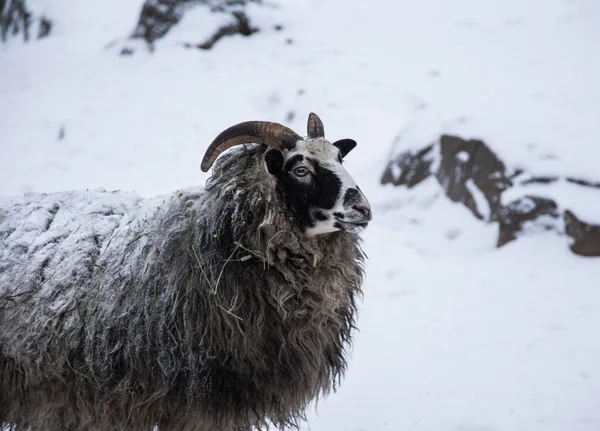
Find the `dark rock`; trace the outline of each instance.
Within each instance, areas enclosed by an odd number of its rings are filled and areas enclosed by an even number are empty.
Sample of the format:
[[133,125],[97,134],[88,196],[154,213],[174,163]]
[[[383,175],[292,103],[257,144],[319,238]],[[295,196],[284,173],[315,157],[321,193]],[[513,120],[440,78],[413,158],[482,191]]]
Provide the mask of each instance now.
[[31,22],[31,14],[27,8],[24,0],[0,0],[0,36],[2,41],[5,42],[9,36],[15,36],[19,34],[22,34],[25,41],[29,41],[29,33]]
[[134,54],[134,50],[132,48],[128,47],[123,47],[120,52],[119,55],[124,56],[131,56]]
[[146,0],[142,8],[138,22],[131,37],[133,39],[143,39],[148,45],[151,51],[154,49],[154,42],[164,36],[175,25],[180,21],[186,11],[193,5],[203,6],[213,13],[230,13],[234,19],[234,23],[220,28],[207,40],[203,42],[186,42],[182,45],[189,48],[208,49],[213,47],[215,43],[223,37],[235,34],[241,34],[247,37],[259,30],[251,25],[247,16],[240,8],[248,3],[253,2],[259,3],[261,0],[223,0],[219,1],[209,0]]
[[50,34],[52,27],[52,22],[48,19],[46,17],[42,16],[40,19],[38,31],[38,39],[41,39],[46,37]]
[[217,32],[206,41],[200,44],[196,45],[197,48],[205,50],[211,49],[217,41],[219,41],[222,37],[236,34],[240,34],[244,36],[249,36],[259,30],[251,26],[247,17],[242,11],[236,11],[231,14],[236,20],[236,22],[230,25],[224,26],[218,29]]
[[553,183],[559,180],[559,176],[532,176],[520,182],[521,185],[538,184],[548,184]]
[[[600,189],[600,182],[572,177],[562,177],[557,175],[537,176],[518,168],[507,168],[495,153],[481,140],[465,140],[456,136],[442,135],[439,140],[416,151],[405,151],[393,157],[388,163],[381,178],[381,184],[390,184],[412,188],[434,174],[446,194],[453,201],[463,203],[477,218],[491,222],[497,222],[499,226],[497,246],[501,247],[525,232],[548,230],[563,231],[559,216],[557,201],[550,198],[544,198],[527,191],[530,186],[536,185],[538,190],[559,182]],[[571,249],[574,253],[585,256],[600,256],[600,224],[593,224],[579,220],[571,211],[564,211],[565,232],[574,239]],[[517,185],[522,192],[521,197],[504,206],[500,203],[502,194],[507,189]],[[552,194],[543,193],[551,198]]]
[[572,237],[575,241],[570,245],[570,249],[576,254],[584,256],[600,256],[600,225],[596,225],[584,222],[576,217],[573,212],[566,210],[564,213],[565,230],[568,236]]
[[508,171],[506,173],[507,178],[511,180],[511,181],[515,179],[521,175],[525,172],[523,169],[519,168],[514,168],[513,167],[512,172]]
[[567,177],[566,180],[571,183],[583,186],[596,188],[600,188],[600,182],[596,182],[578,178],[571,177]]
[[439,152],[439,147],[435,144],[431,144],[414,153],[409,151],[402,153],[393,160],[389,162],[381,178],[380,182],[384,185],[389,183],[397,186],[402,185],[412,188],[427,178],[432,174],[431,168],[436,156],[435,151]]
[[48,36],[52,28],[52,22],[46,16],[35,17],[28,8],[25,0],[0,0],[0,41],[5,42],[11,37],[22,36],[24,41],[28,42],[37,29],[37,38],[40,39]]
[[[441,163],[436,175],[446,194],[451,200],[465,204],[476,217],[493,221],[501,205],[501,193],[512,184],[505,174],[505,165],[488,146],[479,140],[465,140],[455,136],[443,135],[440,140],[441,158]],[[474,185],[484,196],[489,206],[488,211],[483,212],[484,208],[478,207],[475,197],[470,189]],[[472,185],[467,184],[471,181]]]
[[291,110],[287,112],[285,119],[285,123],[290,123],[295,119],[296,115],[294,111]]
[[[400,154],[393,160],[389,162],[380,180],[382,184],[404,185],[410,188],[418,184],[434,173],[448,197],[455,202],[460,202],[469,208],[478,219],[494,220],[500,205],[500,194],[513,183],[507,176],[504,164],[489,147],[479,140],[465,140],[455,136],[442,135],[439,143],[431,144],[416,152],[405,152]],[[474,193],[480,194],[486,201],[478,200]],[[435,159],[439,160],[439,166],[434,165]]]
[[[550,199],[533,196],[524,196],[512,202],[505,206],[500,207],[497,213],[496,218],[499,224],[499,231],[497,247],[501,247],[511,241],[516,239],[519,233],[523,231],[526,224],[531,222],[540,221],[545,215],[555,219],[559,216],[556,202]],[[551,229],[554,227],[554,223],[544,223],[542,220],[539,224],[544,228]]]
[[[147,0],[143,5],[137,25],[132,34],[132,38],[139,38],[143,39],[150,45],[167,33],[171,27],[179,22],[184,13],[185,6],[196,2],[189,0]],[[199,3],[206,3],[204,0]]]

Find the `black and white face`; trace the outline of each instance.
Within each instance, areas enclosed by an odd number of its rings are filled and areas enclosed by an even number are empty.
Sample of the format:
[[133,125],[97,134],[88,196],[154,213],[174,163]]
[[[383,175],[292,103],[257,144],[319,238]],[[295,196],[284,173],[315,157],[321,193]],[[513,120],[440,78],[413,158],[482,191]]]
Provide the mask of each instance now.
[[350,139],[345,139],[332,143],[322,137],[298,141],[292,150],[269,149],[264,155],[267,171],[275,177],[278,196],[285,202],[294,219],[309,236],[313,236],[343,230],[355,232],[367,226],[372,216],[369,202],[343,165],[343,158],[356,146],[356,142]]

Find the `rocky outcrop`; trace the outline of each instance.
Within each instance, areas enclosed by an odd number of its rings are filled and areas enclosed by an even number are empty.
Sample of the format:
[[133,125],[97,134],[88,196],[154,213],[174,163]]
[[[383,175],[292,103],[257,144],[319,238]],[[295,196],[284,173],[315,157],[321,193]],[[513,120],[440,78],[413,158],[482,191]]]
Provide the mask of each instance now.
[[51,20],[44,16],[36,16],[27,6],[25,0],[0,0],[0,41],[5,42],[11,37],[22,37],[25,42],[35,38],[40,39],[49,35],[52,28],[52,24]]
[[[448,197],[456,202],[461,202],[470,209],[477,218],[488,220],[493,219],[497,214],[501,206],[501,193],[512,184],[506,176],[504,164],[489,147],[479,140],[466,140],[453,136],[443,135],[440,140],[441,161],[436,176]],[[477,197],[483,195],[483,199]]]
[[175,0],[147,0],[142,7],[137,24],[131,36],[134,40],[136,38],[143,39],[147,44],[152,45],[158,39],[164,36],[173,26],[179,22],[183,15],[186,7],[192,4],[197,3],[206,4],[206,1]]
[[438,142],[428,145],[423,148],[413,152],[409,151],[401,153],[389,162],[381,178],[381,184],[405,185],[412,188],[430,176],[435,176],[449,198],[455,202],[461,202],[478,218],[484,220],[493,220],[501,205],[500,197],[503,191],[512,184],[506,173],[505,165],[486,144],[479,140],[465,140],[455,136],[442,135]]
[[[156,48],[156,43],[171,31],[173,27],[180,23],[186,14],[193,12],[197,14],[199,10],[206,15],[194,29],[180,44],[182,47],[203,50],[211,49],[224,37],[235,35],[249,36],[259,31],[258,27],[254,25],[246,10],[249,4],[263,5],[262,0],[146,0],[141,8],[137,22],[130,36],[123,42],[114,41],[107,44],[108,49],[115,46],[120,55],[133,55],[140,43],[152,52]],[[21,37],[26,41],[46,37],[52,32],[53,22],[45,16],[37,14],[28,7],[27,0],[0,0],[0,40],[4,42],[13,37]],[[282,25],[273,25],[276,31],[282,31]]]
[[235,21],[230,24],[222,26],[210,37],[203,42],[195,44],[184,44],[185,47],[190,48],[195,48],[205,50],[211,49],[217,41],[226,36],[231,36],[236,34],[240,34],[244,36],[249,36],[258,31],[258,28],[251,26],[248,18],[244,12],[238,11],[233,11],[232,15]]
[[567,210],[564,212],[565,232],[574,240],[570,247],[574,253],[584,256],[600,256],[600,224],[595,224],[587,223],[577,218],[573,212]]
[[553,229],[556,224],[553,219],[559,218],[558,207],[554,200],[535,196],[524,196],[504,206],[501,206],[495,219],[499,225],[499,230],[497,246],[500,247],[516,239],[520,233],[526,230],[528,224],[537,222],[538,227],[549,230]]
[[[260,0],[146,0],[143,6],[136,26],[131,36],[132,40],[143,40],[150,50],[155,50],[155,42],[166,35],[174,26],[180,22],[186,12],[197,7],[204,8],[207,14],[216,14],[224,18],[224,24],[216,25],[214,29],[208,29],[210,35],[200,40],[189,40],[182,43],[185,48],[210,49],[223,37],[239,34],[247,37],[260,30],[251,24],[250,20],[243,8],[249,3],[260,3]],[[121,51],[122,55],[133,54],[134,49],[126,46]]]
[[[381,178],[381,183],[412,188],[434,175],[448,198],[464,205],[479,219],[491,223],[497,223],[499,228],[497,246],[500,247],[518,238],[522,233],[534,230],[553,230],[561,233],[565,233],[574,239],[571,249],[574,253],[584,256],[600,256],[600,225],[582,221],[575,216],[572,210],[562,205],[560,201],[547,196],[537,196],[528,192],[527,187],[531,185],[550,185],[561,181],[578,186],[597,188],[600,202],[600,183],[572,177],[548,176],[538,176],[526,173],[518,169],[508,169],[498,155],[481,140],[465,140],[458,136],[442,135],[436,142],[430,143],[418,149],[403,151],[395,154],[388,163]],[[508,203],[504,193],[510,189],[518,195]],[[561,207],[564,211],[562,220],[560,217]]]
[[432,164],[439,158],[439,148],[437,144],[432,144],[413,153],[409,151],[402,153],[389,162],[381,178],[381,183],[386,184],[390,183],[397,186],[402,185],[412,188],[433,174]]

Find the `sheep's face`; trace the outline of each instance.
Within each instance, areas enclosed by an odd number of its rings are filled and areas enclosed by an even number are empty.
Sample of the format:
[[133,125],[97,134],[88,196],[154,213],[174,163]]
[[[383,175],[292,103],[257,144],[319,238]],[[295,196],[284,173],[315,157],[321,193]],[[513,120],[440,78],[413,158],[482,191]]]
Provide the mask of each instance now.
[[355,141],[346,139],[331,143],[323,138],[298,141],[292,149],[269,149],[265,154],[265,162],[268,172],[275,177],[278,197],[285,202],[295,222],[310,236],[329,233],[341,230],[357,231],[361,228],[366,227],[371,218],[370,204],[353,179],[343,166],[342,160],[356,145]]

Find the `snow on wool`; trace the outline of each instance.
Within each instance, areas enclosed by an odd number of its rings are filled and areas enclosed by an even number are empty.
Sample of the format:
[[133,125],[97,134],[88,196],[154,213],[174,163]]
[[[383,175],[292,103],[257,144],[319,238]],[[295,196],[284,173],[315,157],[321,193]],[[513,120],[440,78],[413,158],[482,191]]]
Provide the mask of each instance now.
[[0,423],[31,430],[98,429],[152,429],[156,424],[159,430],[240,430],[272,423],[279,425],[297,424],[309,403],[318,395],[334,389],[346,366],[346,351],[354,327],[356,304],[363,275],[362,256],[357,234],[343,230],[326,235],[306,236],[292,221],[276,196],[264,165],[264,145],[227,152],[217,160],[207,189],[191,188],[148,200],[126,192],[82,191],[28,195],[0,200]]

